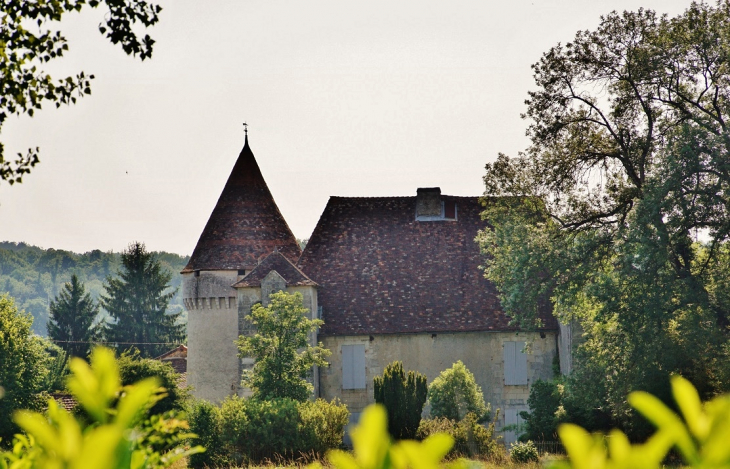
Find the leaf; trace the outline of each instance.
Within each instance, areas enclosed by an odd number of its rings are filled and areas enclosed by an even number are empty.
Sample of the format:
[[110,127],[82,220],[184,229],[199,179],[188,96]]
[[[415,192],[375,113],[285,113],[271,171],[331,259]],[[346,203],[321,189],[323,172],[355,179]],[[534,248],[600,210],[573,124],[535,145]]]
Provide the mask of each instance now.
[[710,430],[710,421],[704,413],[703,414],[701,401],[698,393],[692,384],[683,377],[677,375],[672,377],[671,382],[674,397],[692,434],[702,442],[706,439]]
[[645,392],[638,391],[631,393],[628,397],[629,403],[657,427],[659,432],[663,432],[669,435],[674,443],[682,453],[688,462],[693,462],[697,460],[697,452],[694,443],[685,426],[678,416],[665,406],[659,399],[652,395]]

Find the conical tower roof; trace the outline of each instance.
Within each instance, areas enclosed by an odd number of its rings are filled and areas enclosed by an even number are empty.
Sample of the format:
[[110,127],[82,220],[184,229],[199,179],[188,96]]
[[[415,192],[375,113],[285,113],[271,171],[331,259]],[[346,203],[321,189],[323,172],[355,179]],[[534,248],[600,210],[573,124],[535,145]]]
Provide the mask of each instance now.
[[245,144],[187,265],[182,273],[198,270],[227,270],[250,269],[257,265],[258,261],[276,249],[292,262],[296,262],[301,252],[297,241],[280,212],[266,184],[249,145],[247,135]]

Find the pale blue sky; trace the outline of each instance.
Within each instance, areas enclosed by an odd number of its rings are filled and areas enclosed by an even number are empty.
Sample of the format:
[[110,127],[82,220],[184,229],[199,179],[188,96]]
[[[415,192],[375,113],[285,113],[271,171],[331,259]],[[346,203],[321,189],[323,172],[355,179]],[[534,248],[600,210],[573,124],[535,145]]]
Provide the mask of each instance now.
[[2,132],[7,157],[33,146],[41,146],[41,163],[21,186],[0,185],[0,239],[81,252],[96,249],[121,251],[132,240],[144,241],[150,249],[190,255],[243,144],[242,121],[248,121],[250,144],[279,207],[297,238],[309,237],[330,195],[349,196],[415,195],[417,187],[441,186],[443,194],[481,195],[484,164],[501,152],[513,155],[528,145],[524,134],[527,123],[519,117],[529,90],[534,88],[530,66],[555,43],[570,41],[578,29],[595,29],[601,15],[613,10],[649,8],[675,16],[689,6],[689,0],[568,0],[360,1],[232,1],[162,0],[161,22],[149,31],[157,41],[152,60],[143,62],[127,57],[97,32],[103,11],[91,10],[64,18],[61,27],[69,39],[70,53],[47,68],[60,76],[82,70],[96,75],[91,95],[59,111],[49,106],[33,118],[9,119]]

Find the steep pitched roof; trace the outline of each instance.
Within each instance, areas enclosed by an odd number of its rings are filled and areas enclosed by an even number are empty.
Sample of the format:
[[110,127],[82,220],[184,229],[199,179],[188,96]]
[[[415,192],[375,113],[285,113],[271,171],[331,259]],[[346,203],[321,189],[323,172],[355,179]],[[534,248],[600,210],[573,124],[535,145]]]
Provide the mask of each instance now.
[[271,270],[275,270],[285,281],[287,286],[316,286],[317,284],[308,277],[277,250],[268,256],[247,275],[233,286],[234,288],[247,287],[258,287]]
[[[455,203],[455,220],[416,221],[416,197],[349,198],[331,197],[298,263],[299,268],[318,283],[318,300],[325,323],[320,333],[326,335],[343,335],[467,331],[495,331],[514,330],[501,308],[494,285],[483,277],[479,266],[484,260],[475,241],[478,230],[487,226],[479,214],[483,209],[477,197],[461,197],[441,196],[444,203]],[[555,320],[547,310],[544,318],[546,329],[558,329]]]
[[189,272],[195,270],[234,270],[254,267],[262,257],[277,249],[290,260],[296,261],[301,253],[301,249],[278,208],[266,184],[246,138],[245,144],[232,171],[217,203],[197,243],[189,262],[182,272]]

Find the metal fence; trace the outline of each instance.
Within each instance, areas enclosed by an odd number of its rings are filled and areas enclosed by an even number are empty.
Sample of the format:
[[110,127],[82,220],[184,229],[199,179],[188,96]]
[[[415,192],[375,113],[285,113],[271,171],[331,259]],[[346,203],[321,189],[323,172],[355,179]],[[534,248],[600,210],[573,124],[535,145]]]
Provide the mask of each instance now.
[[559,441],[535,441],[534,443],[538,451],[541,456],[545,454],[567,454],[561,442]]

